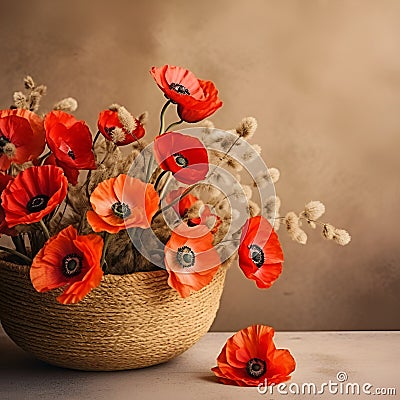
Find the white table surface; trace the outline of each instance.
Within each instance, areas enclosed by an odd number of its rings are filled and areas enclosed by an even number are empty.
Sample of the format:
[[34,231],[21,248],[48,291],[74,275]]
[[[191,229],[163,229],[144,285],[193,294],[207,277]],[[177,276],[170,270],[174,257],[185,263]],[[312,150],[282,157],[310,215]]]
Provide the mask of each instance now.
[[372,383],[372,391],[376,388],[396,388],[397,395],[332,395],[326,390],[325,394],[313,396],[308,395],[260,394],[256,388],[244,388],[219,384],[210,369],[216,364],[215,360],[226,340],[233,333],[209,333],[191,349],[177,358],[165,364],[138,370],[115,372],[85,372],[69,370],[50,366],[35,359],[21,350],[8,339],[0,328],[0,400],[49,399],[94,399],[103,400],[135,399],[170,400],[225,399],[229,400],[254,399],[317,399],[321,398],[400,399],[400,332],[277,332],[275,336],[277,347],[290,349],[297,362],[297,368],[288,384],[297,383],[300,388],[303,383],[314,383],[318,386],[330,380],[337,383],[336,374],[343,370],[348,376],[347,383],[359,383],[361,388],[364,383]]

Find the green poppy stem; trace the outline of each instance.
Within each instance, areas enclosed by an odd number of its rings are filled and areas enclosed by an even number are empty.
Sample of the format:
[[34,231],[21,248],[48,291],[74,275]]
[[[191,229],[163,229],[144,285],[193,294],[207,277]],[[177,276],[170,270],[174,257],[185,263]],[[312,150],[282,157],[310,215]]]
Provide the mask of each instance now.
[[29,265],[32,263],[32,259],[17,251],[0,245],[0,250],[2,250],[12,255],[16,256],[21,259],[28,263]]
[[180,124],[184,121],[181,118],[181,120],[171,123],[165,130],[166,132],[170,131],[171,128]]
[[165,132],[164,130],[165,122],[164,117],[165,119],[165,113],[168,107],[172,102],[171,100],[168,100],[164,105],[161,111],[160,116],[160,124],[159,135],[160,135]]
[[46,238],[46,240],[50,239],[50,236],[49,231],[45,224],[43,220],[40,220],[39,222],[41,226],[43,232]]

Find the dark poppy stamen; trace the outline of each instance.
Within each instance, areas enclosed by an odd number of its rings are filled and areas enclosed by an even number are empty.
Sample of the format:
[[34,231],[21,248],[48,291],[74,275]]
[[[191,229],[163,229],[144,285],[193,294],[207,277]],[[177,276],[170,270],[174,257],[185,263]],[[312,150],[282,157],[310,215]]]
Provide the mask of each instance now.
[[253,378],[258,378],[265,374],[267,369],[265,361],[257,358],[252,358],[247,362],[246,366],[246,370],[249,376]]
[[190,95],[190,91],[183,85],[178,83],[172,83],[169,85],[169,89],[173,90],[180,94],[185,95]]
[[173,155],[175,161],[178,167],[185,168],[189,165],[188,159],[183,156],[182,154],[178,153],[177,153]]
[[195,253],[187,246],[183,246],[178,249],[176,257],[178,262],[183,268],[187,268],[192,267],[195,263]]
[[46,207],[50,198],[46,195],[37,195],[29,200],[26,206],[27,210],[30,212],[38,212],[44,210]]
[[249,250],[249,255],[255,265],[259,268],[263,265],[265,260],[265,256],[263,251],[262,248],[255,244],[251,244],[253,245],[248,246]]
[[115,215],[120,218],[123,219],[127,218],[131,215],[131,211],[128,205],[124,203],[119,202],[115,202],[117,203],[112,204],[111,208],[114,214]]
[[81,272],[82,266],[82,257],[75,253],[71,253],[73,254],[69,254],[63,258],[62,263],[62,272],[65,276],[69,278],[77,275]]
[[0,154],[3,153],[3,149],[6,144],[10,143],[10,142],[2,133],[0,129]]
[[69,150],[67,154],[68,154],[68,155],[71,159],[75,160],[75,155],[73,151],[71,150]]

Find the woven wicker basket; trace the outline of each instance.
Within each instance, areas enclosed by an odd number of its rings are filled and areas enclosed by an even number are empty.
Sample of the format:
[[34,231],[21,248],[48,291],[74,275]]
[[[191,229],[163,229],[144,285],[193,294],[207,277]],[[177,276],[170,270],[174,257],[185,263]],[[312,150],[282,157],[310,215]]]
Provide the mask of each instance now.
[[29,277],[29,268],[0,260],[0,319],[5,331],[16,344],[39,359],[54,365],[75,369],[108,371],[140,368],[165,362],[177,356],[195,344],[209,329],[216,315],[222,293],[227,266],[222,266],[208,286],[184,299],[167,285],[167,271],[140,272],[128,275],[106,275],[100,286],[87,295],[80,303],[73,305],[61,305],[54,298],[61,292],[37,293],[32,287]]

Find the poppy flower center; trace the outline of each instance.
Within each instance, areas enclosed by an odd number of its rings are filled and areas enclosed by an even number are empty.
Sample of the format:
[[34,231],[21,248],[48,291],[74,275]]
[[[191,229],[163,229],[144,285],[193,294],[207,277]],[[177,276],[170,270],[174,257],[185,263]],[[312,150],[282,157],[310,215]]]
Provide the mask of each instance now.
[[124,203],[119,202],[115,202],[117,203],[112,204],[111,208],[115,216],[120,217],[118,218],[124,219],[130,216],[131,215],[131,211],[128,205]]
[[185,158],[182,154],[178,153],[177,153],[173,155],[175,161],[178,167],[185,168],[189,165],[187,158]]
[[178,249],[177,254],[177,260],[180,265],[184,268],[192,267],[195,263],[195,253],[187,246],[183,246]]
[[74,150],[69,150],[67,154],[68,154],[68,155],[71,159],[75,160],[75,155],[73,151]]
[[265,260],[265,256],[263,251],[262,248],[255,244],[253,244],[249,246],[249,255],[255,265],[259,268],[263,265]]
[[172,90],[173,90],[180,94],[185,95],[190,95],[190,91],[183,85],[178,83],[172,83],[169,85],[169,89]]
[[246,370],[249,376],[250,376],[254,378],[258,378],[265,374],[266,372],[266,365],[265,361],[257,358],[252,358],[247,362],[246,366]]
[[30,212],[38,212],[44,210],[46,207],[50,198],[46,195],[37,195],[29,200],[26,206],[27,210]]
[[0,153],[3,153],[3,149],[5,145],[6,145],[11,142],[2,134],[1,129],[0,132]]
[[81,272],[82,266],[82,257],[76,253],[72,253],[64,257],[63,261],[62,262],[62,273],[67,277],[72,277],[77,275]]

